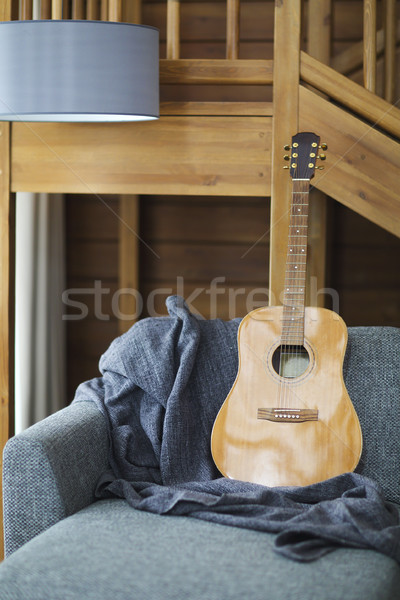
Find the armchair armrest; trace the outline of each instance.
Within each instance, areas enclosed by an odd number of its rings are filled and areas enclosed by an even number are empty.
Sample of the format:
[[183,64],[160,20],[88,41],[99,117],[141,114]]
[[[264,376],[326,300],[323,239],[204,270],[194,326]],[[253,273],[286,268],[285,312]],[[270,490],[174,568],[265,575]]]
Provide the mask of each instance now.
[[5,551],[6,557],[32,538],[62,519],[93,503],[96,482],[101,473],[108,468],[108,449],[109,445],[105,420],[93,402],[77,402],[36,424],[20,434],[10,439],[5,446],[3,458],[3,490]]

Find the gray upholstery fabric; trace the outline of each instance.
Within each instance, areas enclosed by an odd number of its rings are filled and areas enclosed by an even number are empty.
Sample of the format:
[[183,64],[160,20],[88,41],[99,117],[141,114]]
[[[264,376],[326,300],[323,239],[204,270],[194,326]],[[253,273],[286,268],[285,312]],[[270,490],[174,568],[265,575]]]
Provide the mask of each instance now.
[[398,600],[400,596],[400,569],[393,560],[367,550],[338,550],[313,564],[292,563],[272,552],[272,535],[181,517],[164,517],[134,510],[121,500],[110,500],[96,503],[52,527],[16,552],[0,568],[0,599],[5,600],[175,600],[186,598],[193,600],[360,600]]
[[377,481],[384,491],[387,499],[400,503],[400,329],[391,327],[359,327],[348,329],[349,339],[344,365],[344,378],[349,394],[360,420],[364,440],[362,456],[356,471]]
[[93,502],[95,485],[99,476],[107,467],[108,443],[104,419],[92,403],[83,402],[71,406],[46,419],[9,440],[4,450],[3,473],[4,522],[6,556],[50,526]]

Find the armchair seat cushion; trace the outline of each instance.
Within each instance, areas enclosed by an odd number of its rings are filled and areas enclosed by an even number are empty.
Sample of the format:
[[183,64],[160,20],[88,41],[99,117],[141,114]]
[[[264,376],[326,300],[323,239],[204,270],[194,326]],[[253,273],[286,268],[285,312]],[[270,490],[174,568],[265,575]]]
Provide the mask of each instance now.
[[400,598],[400,571],[394,560],[370,550],[340,549],[323,557],[316,563],[298,563],[287,560],[272,551],[274,536],[267,534],[184,517],[161,516],[133,509],[123,500],[100,500],[61,521],[23,546],[7,559],[0,570],[1,600],[109,600],[146,599],[237,600],[297,599],[352,600],[394,600]]

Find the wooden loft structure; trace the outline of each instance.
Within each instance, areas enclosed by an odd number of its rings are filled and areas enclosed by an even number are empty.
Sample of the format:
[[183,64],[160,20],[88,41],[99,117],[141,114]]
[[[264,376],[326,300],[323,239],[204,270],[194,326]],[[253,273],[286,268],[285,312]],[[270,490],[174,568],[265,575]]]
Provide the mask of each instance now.
[[[399,37],[395,0],[385,0],[385,16],[382,30],[376,31],[377,0],[364,0],[364,40],[335,56],[330,65],[331,11],[335,0],[279,0],[268,2],[274,27],[274,59],[239,59],[240,0],[226,0],[226,59],[180,59],[180,23],[181,3],[177,0],[165,0],[167,16],[166,58],[160,59],[160,83],[166,86],[272,86],[272,102],[172,101],[161,103],[161,120],[142,124],[0,123],[0,225],[1,229],[0,276],[0,333],[1,447],[12,430],[13,388],[14,193],[19,191],[84,194],[118,194],[122,219],[136,232],[138,227],[138,195],[156,194],[266,197],[271,199],[270,248],[270,289],[278,300],[282,288],[291,180],[282,169],[283,147],[298,130],[315,130],[330,147],[325,170],[317,173],[313,181],[321,196],[318,202],[312,202],[309,272],[317,276],[322,288],[324,279],[325,231],[325,195],[333,198],[394,234],[400,237],[400,196],[398,190],[400,167],[400,112],[394,93],[396,44]],[[134,0],[41,0],[41,17],[141,22],[141,1]],[[121,227],[119,272],[120,288],[138,287],[137,272],[134,257],[138,255],[137,238]],[[0,0],[0,20],[32,19],[32,0],[21,0],[18,15],[18,0]],[[375,95],[377,61],[384,58],[385,98]],[[364,86],[345,77],[352,69],[364,65]],[[302,32],[307,29],[307,48],[302,49]],[[127,313],[135,312],[127,306],[120,308]]]

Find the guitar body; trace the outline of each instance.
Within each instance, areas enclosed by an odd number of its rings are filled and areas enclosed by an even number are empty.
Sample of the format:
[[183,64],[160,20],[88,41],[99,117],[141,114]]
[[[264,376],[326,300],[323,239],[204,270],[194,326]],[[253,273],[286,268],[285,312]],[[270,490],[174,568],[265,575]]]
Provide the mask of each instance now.
[[283,307],[264,307],[251,312],[242,320],[238,333],[239,366],[237,377],[229,394],[217,415],[212,432],[211,447],[213,458],[220,472],[227,477],[272,486],[305,486],[353,470],[358,464],[362,448],[362,435],[358,419],[344,384],[342,370],[347,341],[347,330],[343,321],[336,313],[322,308],[306,307],[304,315],[304,339],[302,355],[298,353],[298,347],[293,347],[288,362],[298,363],[301,367],[287,370],[285,375],[279,375],[275,362],[281,346]]

